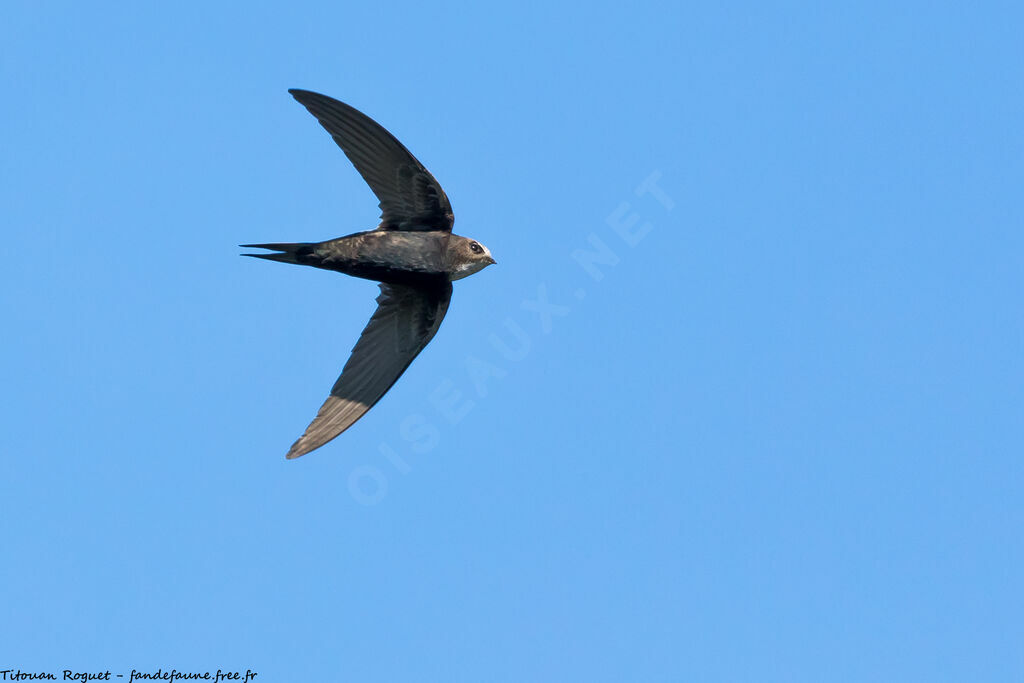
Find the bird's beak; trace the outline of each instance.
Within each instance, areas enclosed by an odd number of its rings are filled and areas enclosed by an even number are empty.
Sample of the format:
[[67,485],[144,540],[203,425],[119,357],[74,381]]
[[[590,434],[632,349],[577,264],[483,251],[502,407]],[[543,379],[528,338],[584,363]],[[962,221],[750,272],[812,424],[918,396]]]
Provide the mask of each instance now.
[[492,257],[488,256],[487,258],[488,264],[495,264],[497,263],[495,259]]

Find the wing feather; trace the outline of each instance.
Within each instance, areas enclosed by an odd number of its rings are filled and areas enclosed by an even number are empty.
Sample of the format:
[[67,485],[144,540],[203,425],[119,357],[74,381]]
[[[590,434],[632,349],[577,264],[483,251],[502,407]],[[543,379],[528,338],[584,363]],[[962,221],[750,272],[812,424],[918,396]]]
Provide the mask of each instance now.
[[313,114],[347,156],[378,198],[382,213],[379,229],[426,230],[440,230],[451,231],[454,221],[451,205],[439,183],[427,170],[399,141],[380,125],[354,108],[328,96],[304,90],[292,89],[290,93]]
[[429,288],[381,283],[377,308],[361,335],[330,394],[304,433],[292,446],[287,455],[287,459],[294,459],[325,444],[346,430],[368,411],[391,387],[435,334],[445,316],[451,297],[452,287],[450,283]]

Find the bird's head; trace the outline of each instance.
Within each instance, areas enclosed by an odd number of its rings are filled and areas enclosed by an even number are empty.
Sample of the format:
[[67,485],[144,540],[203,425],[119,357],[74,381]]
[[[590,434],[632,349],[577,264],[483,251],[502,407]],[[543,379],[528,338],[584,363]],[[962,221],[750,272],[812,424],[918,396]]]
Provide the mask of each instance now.
[[487,247],[474,240],[452,234],[450,244],[449,242],[450,280],[456,280],[469,276],[496,262]]

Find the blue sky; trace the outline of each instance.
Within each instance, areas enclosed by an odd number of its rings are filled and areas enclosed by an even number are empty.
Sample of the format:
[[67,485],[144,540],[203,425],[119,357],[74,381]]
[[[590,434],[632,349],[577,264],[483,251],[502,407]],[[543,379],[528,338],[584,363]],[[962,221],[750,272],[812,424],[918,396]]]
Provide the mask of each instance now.
[[[1004,681],[1024,678],[1024,465],[1022,188],[1024,169],[1021,9],[1006,5],[750,3],[465,6],[429,3],[343,3],[111,5],[10,2],[0,23],[3,153],[0,158],[2,358],[0,670],[257,670],[261,681],[335,680],[596,681]],[[396,134],[442,182],[456,210],[456,231],[488,244],[500,264],[459,283],[440,333],[377,408],[335,442],[292,463],[282,457],[324,398],[373,308],[374,284],[321,271],[238,258],[238,243],[327,239],[376,225],[376,201],[344,156],[286,88],[316,89],[360,108]],[[595,279],[577,257],[597,243],[612,254]]]

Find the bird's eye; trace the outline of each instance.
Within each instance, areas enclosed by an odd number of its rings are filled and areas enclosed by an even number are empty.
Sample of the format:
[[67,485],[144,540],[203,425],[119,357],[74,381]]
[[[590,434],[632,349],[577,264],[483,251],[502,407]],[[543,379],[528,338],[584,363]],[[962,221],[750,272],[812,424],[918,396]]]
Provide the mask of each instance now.
[[475,242],[471,242],[470,247],[471,251],[476,254],[482,253],[483,250],[479,244]]

